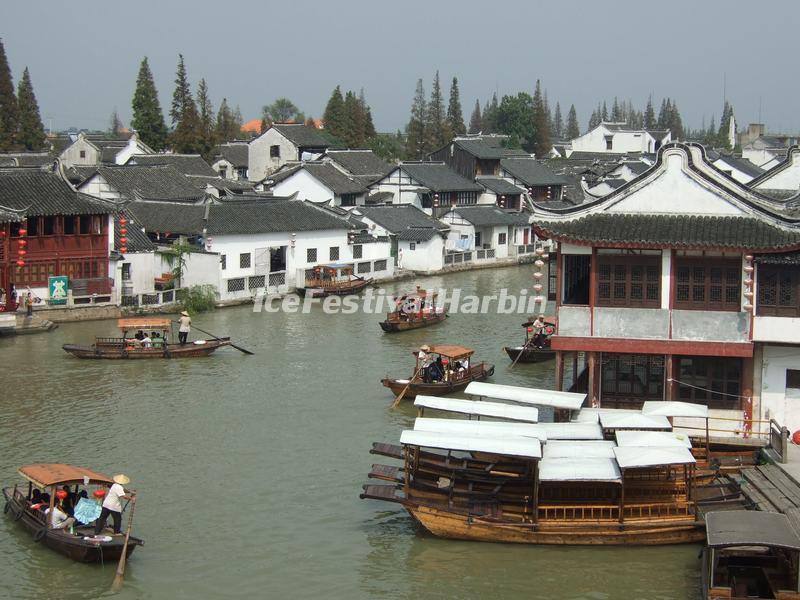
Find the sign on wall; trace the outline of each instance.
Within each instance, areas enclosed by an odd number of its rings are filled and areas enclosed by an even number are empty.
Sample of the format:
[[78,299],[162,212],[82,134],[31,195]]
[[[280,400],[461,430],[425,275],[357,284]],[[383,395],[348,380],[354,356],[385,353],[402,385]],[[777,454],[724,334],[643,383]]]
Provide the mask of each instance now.
[[49,299],[49,303],[55,305],[66,304],[67,300],[68,282],[68,276],[50,276],[48,279]]

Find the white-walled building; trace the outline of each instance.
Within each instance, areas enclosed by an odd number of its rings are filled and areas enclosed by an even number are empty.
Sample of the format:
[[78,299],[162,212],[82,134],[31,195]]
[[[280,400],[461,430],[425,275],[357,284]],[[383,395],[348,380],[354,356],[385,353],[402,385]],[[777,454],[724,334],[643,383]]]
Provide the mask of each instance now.
[[523,211],[507,211],[495,206],[481,205],[470,207],[455,207],[443,216],[442,220],[450,229],[447,241],[447,250],[460,252],[480,250],[491,251],[487,258],[501,259],[516,255],[516,245],[524,245],[533,244],[530,221],[530,213]]
[[771,169],[782,161],[783,161],[790,147],[795,145],[800,144],[800,137],[794,135],[778,134],[763,134],[742,146],[742,157],[765,170]]
[[216,172],[224,179],[228,179],[236,181],[248,181],[249,151],[249,143],[245,142],[232,142],[217,146],[214,150],[214,157],[211,164],[212,169]]
[[757,191],[774,190],[778,190],[800,192],[800,147],[796,146],[792,146],[788,151],[785,159],[769,170],[756,177],[749,182],[749,186]]
[[274,194],[281,196],[295,195],[299,199],[336,207],[350,208],[364,204],[368,190],[367,186],[372,180],[371,176],[361,177],[348,175],[329,162],[321,162],[315,161],[285,166],[268,177],[265,182]]
[[571,140],[571,150],[575,152],[612,153],[655,153],[663,145],[671,141],[671,133],[667,130],[654,130],[632,129],[625,123],[603,122],[583,135]]
[[63,150],[59,157],[59,159],[66,169],[75,166],[98,166],[102,164],[121,165],[126,163],[131,156],[138,154],[151,154],[155,152],[141,141],[136,133],[133,133],[129,139],[107,139],[88,136],[81,132],[73,143]]
[[326,139],[313,127],[302,124],[285,124],[275,123],[268,130],[249,143],[248,160],[248,176],[250,180],[256,182],[262,180],[288,162],[314,159],[326,151],[329,145]]

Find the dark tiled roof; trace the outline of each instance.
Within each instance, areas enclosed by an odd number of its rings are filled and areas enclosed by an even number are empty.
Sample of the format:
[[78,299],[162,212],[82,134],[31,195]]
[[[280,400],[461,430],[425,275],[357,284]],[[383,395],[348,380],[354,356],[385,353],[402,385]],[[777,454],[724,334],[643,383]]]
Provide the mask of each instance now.
[[191,176],[218,177],[218,173],[212,169],[210,165],[199,155],[195,154],[138,154],[131,157],[126,164],[146,166],[171,165],[182,174]]
[[646,130],[655,140],[660,141],[671,132],[668,130]]
[[639,175],[650,169],[652,165],[650,165],[642,161],[637,161],[633,162],[625,162],[621,164],[631,170],[635,175]]
[[513,195],[523,193],[525,190],[504,179],[497,177],[479,177],[475,181],[484,186],[487,190],[500,195]]
[[205,225],[204,219],[208,205],[181,204],[172,202],[147,202],[132,202],[126,205],[125,210],[132,220],[129,229],[136,227],[144,227],[148,232],[157,233],[173,233],[191,235],[200,235]]
[[348,221],[310,203],[290,200],[274,200],[263,202],[241,203],[227,203],[211,205],[207,230],[209,235],[238,234],[250,234],[272,232],[286,232],[328,230],[346,230],[351,228]]
[[410,229],[432,229],[438,231],[444,231],[448,229],[447,225],[433,218],[412,205],[386,205],[384,206],[365,206],[357,208],[358,212],[367,218],[393,234],[400,234]]
[[800,230],[788,230],[780,228],[760,219],[748,217],[727,217],[684,215],[639,215],[599,213],[567,221],[535,221],[537,228],[543,236],[569,241],[599,244],[620,244],[631,247],[718,248],[746,249],[751,250],[789,248],[800,246]]
[[23,212],[27,215],[39,215],[43,216],[54,215],[106,214],[114,212],[114,205],[75,191],[59,174],[46,171],[36,168],[0,168],[0,207]]
[[328,150],[326,155],[352,175],[359,176],[373,176],[376,178],[380,178],[392,170],[393,166],[383,160],[370,150]]
[[334,193],[334,195],[351,194],[361,194],[366,192],[366,184],[372,181],[370,177],[366,183],[362,178],[350,177],[334,166],[328,163],[318,162],[308,162],[285,168],[268,177],[268,181],[274,184],[284,181],[301,170],[305,170]]
[[800,252],[791,252],[787,253],[777,253],[757,255],[754,258],[754,262],[762,264],[777,265],[796,265],[800,264]]
[[232,164],[236,168],[244,168],[248,167],[249,159],[249,144],[245,143],[231,143],[219,145],[215,149],[215,153],[216,159],[223,158]]
[[[720,160],[733,168],[742,172],[751,177],[755,178],[763,174],[765,170],[759,167],[748,160],[743,158],[739,158],[730,156],[721,155],[715,160]],[[725,170],[724,168],[716,167],[721,170]]]
[[128,200],[165,200],[189,202],[196,202],[202,200],[205,196],[204,192],[199,189],[197,183],[178,171],[174,166],[133,166],[99,167],[98,172],[108,184],[117,190]]
[[394,197],[394,193],[390,191],[378,191],[369,194],[365,200],[367,204],[380,204],[392,200]]
[[426,242],[438,235],[441,233],[434,227],[411,227],[398,233],[396,238],[399,240],[413,242]]
[[38,167],[51,166],[55,159],[50,153],[44,152],[19,152],[15,153],[0,153],[0,166]]
[[434,192],[463,191],[483,192],[482,186],[466,179],[442,163],[434,162],[410,162],[403,163],[398,167],[407,173],[410,177]]
[[455,140],[453,143],[458,146],[466,152],[478,159],[499,159],[511,156],[529,156],[529,154],[520,149],[512,149],[501,146],[501,138],[475,137],[477,138],[463,138]]
[[73,166],[65,170],[65,175],[72,184],[78,186],[95,174],[97,171],[97,166]]
[[578,151],[573,151],[568,155],[568,160],[582,160],[608,162],[612,162],[617,161],[626,155],[622,153],[600,152]]
[[529,158],[507,158],[500,161],[500,166],[514,177],[529,186],[562,185],[567,182],[565,182],[564,178],[554,173],[545,165],[535,159]]
[[302,147],[326,148],[330,145],[325,138],[321,136],[317,130],[313,127],[302,124],[273,124],[272,127],[297,146]]
[[[126,228],[127,232],[126,236],[127,240],[126,247],[128,252],[148,252],[153,251],[157,248],[156,244],[152,242],[145,232],[143,232],[141,226],[129,224]],[[119,251],[121,247],[120,240],[120,227],[118,219],[114,219],[114,240],[115,250]]]
[[478,206],[458,207],[452,210],[474,226],[484,226],[507,225],[522,226],[528,223],[530,214],[526,212],[510,212],[493,205],[476,205]]
[[788,200],[797,196],[800,191],[798,190],[765,189],[758,189],[757,192],[762,195],[776,200]]

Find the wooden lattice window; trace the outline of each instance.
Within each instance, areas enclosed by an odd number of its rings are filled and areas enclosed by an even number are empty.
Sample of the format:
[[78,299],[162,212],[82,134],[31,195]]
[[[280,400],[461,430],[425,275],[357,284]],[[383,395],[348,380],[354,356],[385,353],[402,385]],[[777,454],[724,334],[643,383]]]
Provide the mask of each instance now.
[[704,404],[712,408],[737,410],[741,408],[742,370],[742,360],[737,358],[695,357],[680,357],[678,361],[679,367],[678,387],[680,400]]
[[628,354],[602,353],[602,397],[616,397],[628,399],[655,400],[663,400],[664,368],[664,357],[660,355]]
[[758,289],[757,314],[761,316],[775,316],[800,317],[800,265],[758,265]]
[[661,256],[627,255],[598,255],[597,291],[596,302],[597,306],[614,306],[659,308],[661,296]]
[[701,310],[737,311],[741,310],[741,277],[742,269],[740,260],[710,259],[680,259],[676,261],[675,274],[674,307],[678,309]]

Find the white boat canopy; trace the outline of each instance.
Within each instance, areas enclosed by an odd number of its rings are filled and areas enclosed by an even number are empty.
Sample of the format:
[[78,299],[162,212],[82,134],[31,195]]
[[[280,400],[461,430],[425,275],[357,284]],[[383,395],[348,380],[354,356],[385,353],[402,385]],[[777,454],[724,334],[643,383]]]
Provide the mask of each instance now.
[[571,420],[574,422],[584,422],[599,423],[601,414],[611,413],[614,414],[641,414],[641,411],[632,409],[595,408],[583,408],[573,415]]
[[650,416],[639,413],[601,413],[599,416],[601,425],[603,429],[640,429],[671,430],[672,426],[666,417],[662,416]]
[[617,446],[614,451],[618,465],[622,469],[697,463],[695,459],[688,448],[682,447],[639,447],[627,446],[623,447]]
[[692,444],[688,435],[675,432],[653,431],[620,430],[615,432],[617,445],[621,447],[633,446],[634,447],[668,447],[691,448]]
[[543,458],[539,464],[539,481],[621,481],[621,473],[615,459],[611,458]]
[[466,394],[473,396],[489,398],[539,406],[545,406],[557,409],[579,410],[586,398],[586,394],[563,392],[548,390],[478,382],[471,382],[465,389]]
[[534,423],[538,422],[538,409],[534,407],[524,407],[492,402],[483,402],[471,400],[446,398],[431,396],[421,395],[416,397],[414,405],[419,408],[426,408],[478,416],[483,416]]
[[642,408],[641,413],[647,415],[673,417],[693,417],[708,418],[708,407],[704,405],[677,401],[645,401]]
[[601,440],[604,438],[602,429],[598,423],[582,423],[560,422],[558,423],[539,423],[545,432],[548,440],[554,439],[569,440]]
[[482,437],[528,437],[546,441],[547,437],[544,429],[538,424],[516,423],[510,423],[494,421],[483,421],[473,420],[419,417],[414,422],[414,431],[442,432]]
[[615,458],[613,450],[616,444],[612,441],[602,440],[583,441],[549,440],[543,447],[543,458]]
[[400,444],[431,448],[459,451],[481,452],[532,459],[541,459],[541,445],[538,439],[517,437],[511,438],[497,438],[472,436],[450,433],[405,430],[401,433]]

